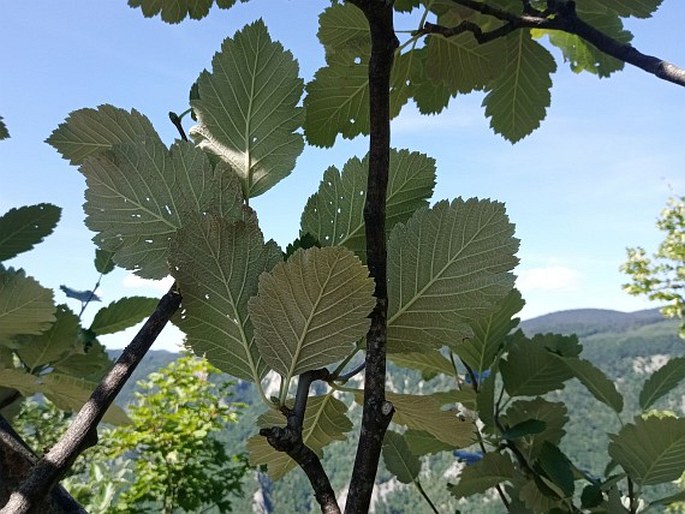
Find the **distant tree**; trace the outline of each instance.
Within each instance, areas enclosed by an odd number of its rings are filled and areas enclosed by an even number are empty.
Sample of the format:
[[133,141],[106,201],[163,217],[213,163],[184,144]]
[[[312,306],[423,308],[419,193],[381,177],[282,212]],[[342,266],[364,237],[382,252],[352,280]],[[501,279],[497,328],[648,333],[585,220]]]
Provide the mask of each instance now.
[[628,248],[628,261],[620,268],[633,280],[623,287],[629,294],[637,296],[646,296],[651,300],[666,304],[661,310],[665,317],[681,320],[680,336],[685,338],[685,196],[669,198],[657,222],[657,226],[665,235],[656,252],[649,256],[647,251],[641,247]]

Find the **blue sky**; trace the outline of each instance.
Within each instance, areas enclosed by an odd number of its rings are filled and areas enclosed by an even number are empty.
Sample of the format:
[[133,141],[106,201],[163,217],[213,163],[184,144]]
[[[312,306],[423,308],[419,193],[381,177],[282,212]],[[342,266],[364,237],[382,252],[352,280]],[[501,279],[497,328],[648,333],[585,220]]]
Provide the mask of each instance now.
[[[654,222],[669,195],[685,193],[682,161],[685,151],[685,90],[630,67],[608,79],[573,74],[562,62],[553,78],[552,105],[540,130],[514,146],[492,133],[480,106],[482,95],[459,96],[439,117],[421,117],[410,104],[393,123],[393,146],[427,153],[438,161],[438,182],[434,199],[479,196],[504,201],[521,241],[518,285],[528,303],[522,315],[527,318],[558,310],[589,307],[630,311],[652,306],[645,301],[629,297],[620,289],[624,279],[618,270],[627,246],[643,245],[652,250],[660,240]],[[187,106],[188,89],[202,69],[207,67],[224,38],[261,16],[273,37],[291,50],[300,63],[301,75],[307,81],[323,63],[323,52],[316,39],[317,15],[328,2],[321,0],[252,0],[227,11],[213,10],[208,19],[170,26],[157,19],[146,19],[123,0],[27,0],[3,3],[0,12],[4,30],[0,31],[0,110],[13,138],[0,143],[0,212],[25,204],[50,202],[63,207],[62,219],[55,233],[33,251],[22,255],[9,264],[23,267],[45,285],[55,289],[57,302],[65,301],[58,285],[87,290],[96,282],[91,234],[83,224],[82,206],[85,184],[80,174],[43,141],[72,110],[108,103],[127,109],[135,108],[148,116],[167,143],[177,136],[166,115],[170,109],[181,113]],[[297,235],[300,214],[308,196],[315,191],[325,168],[366,152],[365,138],[340,140],[334,149],[305,148],[293,174],[255,203],[264,233],[284,246]],[[685,3],[677,0],[667,0],[651,20],[628,20],[636,48],[685,66],[680,22],[685,16]],[[99,293],[107,303],[127,294],[160,295],[161,288],[142,283],[121,270],[104,277]],[[172,347],[180,336],[172,330],[165,332],[154,348]],[[110,345],[122,346],[131,333],[105,341]],[[398,21],[397,29],[414,28]]]

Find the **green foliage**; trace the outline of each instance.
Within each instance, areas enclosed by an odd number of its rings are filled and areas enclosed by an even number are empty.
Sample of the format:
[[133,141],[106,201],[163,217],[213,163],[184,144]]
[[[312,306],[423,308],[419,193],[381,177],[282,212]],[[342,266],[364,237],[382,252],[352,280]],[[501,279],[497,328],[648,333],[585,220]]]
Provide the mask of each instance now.
[[280,43],[272,41],[263,22],[258,20],[224,41],[220,52],[212,60],[213,72],[202,72],[197,81],[197,97],[190,102],[199,123],[189,132],[202,149],[217,157],[228,165],[240,179],[243,194],[247,199],[262,194],[290,173],[304,146],[303,137],[294,131],[302,124],[302,109],[296,106],[303,92],[303,81],[298,76],[298,66],[291,53],[284,50]]
[[681,320],[681,337],[685,338],[685,297],[682,293],[683,284],[685,280],[685,242],[683,238],[685,231],[685,197],[670,198],[666,207],[661,213],[657,226],[665,235],[657,250],[650,258],[642,247],[631,248],[627,249],[628,259],[621,269],[631,278],[631,283],[624,285],[624,289],[630,294],[647,296],[651,300],[668,304],[662,308],[662,313],[669,318],[676,318]]
[[10,135],[5,123],[4,122],[2,116],[0,116],[0,140],[6,139],[10,137]]
[[[132,8],[140,7],[142,12],[145,17],[153,17],[160,14],[163,21],[174,24],[182,21],[187,17],[197,20],[201,19],[207,16],[212,5],[216,4],[216,6],[222,9],[227,9],[233,6],[237,0],[166,0],[162,1],[158,0],[129,0],[128,3]],[[248,0],[239,0],[244,3]]]
[[[435,184],[435,163],[427,156],[406,150],[390,150],[385,241],[366,242],[364,225],[370,158],[350,158],[341,171],[331,166],[302,214],[300,237],[284,254],[274,241],[266,242],[249,199],[267,192],[292,171],[305,143],[331,147],[338,134],[348,138],[369,132],[370,33],[366,16],[350,2],[333,2],[320,16],[319,36],[327,61],[305,88],[295,60],[258,20],[226,39],[212,61],[212,71],[203,71],[190,88],[190,107],[197,124],[188,131],[196,144],[179,140],[168,149],[144,115],[106,105],[74,112],[47,140],[86,177],[86,225],[96,232],[96,269],[104,275],[116,264],[149,279],[173,274],[184,302],[175,323],[186,333],[188,346],[226,373],[255,383],[257,395],[269,409],[257,419],[258,428],[292,427],[294,382],[300,374],[330,366],[324,383],[316,383],[317,394],[296,405],[303,417],[301,441],[317,454],[351,430],[348,392],[361,404],[362,391],[346,386],[345,371],[363,345],[375,286],[364,263],[367,243],[387,244],[387,322],[390,359],[442,384],[439,391],[411,395],[395,385],[385,395],[395,411],[382,448],[388,475],[405,484],[413,483],[430,503],[419,479],[423,459],[476,444],[482,459],[467,464],[450,490],[456,499],[494,488],[512,512],[578,512],[576,503],[616,512],[625,480],[631,501],[636,501],[633,485],[656,485],[677,477],[684,467],[682,418],[639,418],[611,436],[609,451],[619,474],[598,479],[580,471],[561,447],[570,417],[566,404],[551,400],[574,378],[618,417],[624,408],[624,397],[598,367],[580,356],[582,348],[576,337],[551,334],[528,337],[516,328],[523,301],[513,285],[518,243],[503,204],[489,200],[457,199],[428,204]],[[148,378],[130,411],[131,426],[115,429],[103,437],[110,456],[122,459],[134,453],[133,482],[115,501],[117,511],[170,512],[175,508],[192,511],[211,506],[226,511],[245,471],[245,462],[229,458],[215,434],[236,420],[236,407],[223,402],[229,385],[208,380],[217,371],[205,362],[187,357]],[[412,98],[422,113],[440,112],[456,94],[483,91],[485,112],[494,131],[514,143],[531,133],[545,117],[556,63],[550,52],[532,37],[545,34],[523,28],[481,44],[473,34],[502,30],[505,16],[489,17],[450,1],[397,0],[396,11],[421,10],[421,25],[429,17],[444,27],[467,27],[450,37],[413,30],[403,31],[390,80],[390,118]],[[51,294],[19,271],[0,269],[0,385],[24,395],[40,392],[63,408],[76,409],[103,359],[95,337],[138,322],[154,301],[131,297],[101,308],[87,332],[74,314],[53,304]],[[623,42],[631,39],[620,18],[649,16],[661,0],[577,0],[577,12]],[[574,69],[606,76],[621,66],[574,36],[549,34]],[[129,0],[130,5],[170,23],[207,16],[212,0]],[[252,465],[265,465],[272,479],[284,477],[296,463],[260,435],[247,441]],[[641,405],[646,408],[681,381],[677,361],[645,383]],[[492,0],[492,6],[518,16],[526,9],[555,8],[555,2]],[[53,229],[47,222],[6,253],[11,256],[32,246]],[[667,230],[683,232],[683,208],[668,218]],[[635,259],[634,274],[649,275],[649,264]],[[109,483],[96,502],[114,498]],[[236,0],[216,0],[219,7],[230,8]],[[115,479],[129,479],[124,464]],[[275,384],[279,394],[267,398]]]
[[230,457],[216,435],[229,424],[235,423],[242,405],[227,402],[233,383],[224,381],[217,383],[214,379],[219,371],[205,360],[190,356],[183,356],[138,384],[139,391],[136,395],[136,404],[129,407],[131,425],[110,431],[103,435],[104,445],[110,458],[125,457],[134,459],[132,482],[118,498],[114,510],[118,512],[158,512],[171,513],[177,508],[192,512],[215,505],[222,513],[230,510],[233,495],[240,494],[242,478],[247,470],[245,460],[239,456]]
[[32,249],[34,245],[39,243],[54,230],[61,215],[61,209],[51,204],[40,204],[32,206],[26,206],[10,210],[0,217],[0,261],[8,260],[23,252]]

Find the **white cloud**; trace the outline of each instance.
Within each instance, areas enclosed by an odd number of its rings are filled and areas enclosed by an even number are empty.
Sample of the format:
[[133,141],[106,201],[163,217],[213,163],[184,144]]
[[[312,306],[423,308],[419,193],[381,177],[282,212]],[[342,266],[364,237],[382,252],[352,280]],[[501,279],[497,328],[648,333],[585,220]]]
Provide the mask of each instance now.
[[524,293],[532,291],[570,291],[578,289],[581,275],[578,271],[565,266],[557,265],[549,266],[524,270],[520,271],[518,276],[516,285]]
[[173,277],[169,276],[161,280],[157,280],[143,279],[133,274],[129,274],[123,279],[122,284],[124,288],[133,289],[149,289],[160,292],[165,292],[169,290],[174,281]]

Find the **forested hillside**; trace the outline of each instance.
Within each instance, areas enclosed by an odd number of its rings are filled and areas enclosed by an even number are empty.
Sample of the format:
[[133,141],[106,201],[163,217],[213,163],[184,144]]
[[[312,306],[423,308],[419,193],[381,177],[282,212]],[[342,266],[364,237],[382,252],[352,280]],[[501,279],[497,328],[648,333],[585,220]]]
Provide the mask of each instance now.
[[[637,405],[637,394],[648,373],[665,363],[670,356],[685,355],[685,343],[677,337],[678,322],[663,319],[657,309],[626,313],[607,310],[583,309],[555,313],[522,322],[520,326],[529,335],[552,332],[579,335],[585,357],[602,369],[613,379],[626,401],[623,420],[628,421]],[[596,475],[601,475],[606,465],[607,432],[618,430],[618,420],[612,411],[596,401],[577,381],[572,381],[564,391],[548,395],[551,400],[562,399],[568,406],[571,417],[562,448],[579,466]],[[246,495],[236,506],[236,512],[265,512],[278,514],[319,512],[319,508],[312,496],[305,475],[296,468],[278,482],[272,482],[263,472],[255,472],[245,487]],[[450,452],[433,455],[423,467],[422,483],[426,491],[441,512],[451,513],[458,509],[465,513],[498,513],[504,511],[498,498],[485,496],[470,502],[458,502],[449,496],[444,483],[457,474],[461,465]],[[415,486],[398,484],[382,467],[378,476],[379,486],[376,493],[375,512],[380,514],[431,512]],[[255,432],[255,420],[263,408],[253,397],[252,387],[244,383],[236,383],[234,399],[251,404],[240,423],[224,436],[227,444],[236,449]],[[336,490],[343,490],[354,459],[354,441],[347,441],[329,446],[325,454],[325,464]],[[454,384],[440,384],[437,379],[422,381],[420,374],[390,366],[389,388],[397,392],[414,392],[452,388]],[[175,358],[175,354],[167,352],[151,352],[136,372],[134,379],[139,379]],[[656,404],[655,408],[675,410],[681,415],[685,410],[685,387],[681,386]],[[122,406],[130,401],[133,387],[131,382],[120,397]]]

